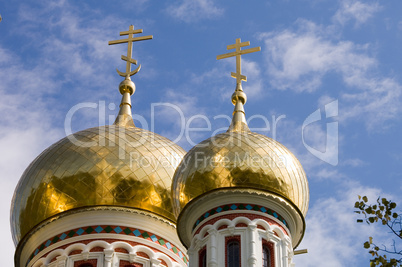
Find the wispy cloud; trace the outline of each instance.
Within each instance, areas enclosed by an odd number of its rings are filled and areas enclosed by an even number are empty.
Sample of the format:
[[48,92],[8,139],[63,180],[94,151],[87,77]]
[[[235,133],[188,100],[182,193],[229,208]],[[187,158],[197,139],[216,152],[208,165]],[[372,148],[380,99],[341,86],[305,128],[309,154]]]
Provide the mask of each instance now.
[[[215,93],[219,91],[220,101],[230,101],[232,93],[233,93],[236,87],[236,80],[231,76],[231,72],[235,72],[235,57],[230,60],[219,60],[215,67],[201,74],[192,74],[190,82],[201,90],[206,90],[203,88],[208,88],[209,91],[217,95],[219,95]],[[242,82],[243,89],[247,95],[247,98],[256,101],[260,100],[264,85],[261,73],[261,67],[259,63],[255,61],[251,61],[246,59],[242,59],[242,74],[247,77],[247,82]]]
[[[8,216],[10,209],[10,204],[13,193],[19,178],[24,170],[33,159],[45,148],[62,136],[62,130],[51,127],[54,120],[59,114],[52,107],[53,102],[50,98],[46,98],[46,90],[43,89],[54,84],[47,71],[41,67],[27,68],[21,62],[19,57],[8,50],[0,47],[0,54],[5,54],[13,58],[12,63],[6,64],[0,64],[0,112],[2,115],[0,118],[0,178],[0,192],[2,199],[0,207],[0,214],[3,214],[0,219],[0,226],[5,229],[9,229],[9,220]],[[3,241],[1,248],[9,258],[5,259],[5,265],[13,266],[12,256],[14,252],[9,231],[2,231],[0,236]]]
[[247,59],[242,59],[242,74],[246,75],[247,77],[247,82],[243,83],[243,87],[248,97],[255,98],[260,97],[263,89],[263,82],[261,76],[261,69],[258,63],[253,61],[245,60]]
[[324,28],[310,21],[300,20],[296,23],[300,26],[295,30],[286,30],[261,34],[260,36],[264,41],[265,46],[263,50],[268,66],[267,74],[273,78],[273,86],[281,90],[290,89],[299,92],[305,91],[310,92],[317,90],[321,85],[323,77],[328,73],[334,71],[342,74],[345,79],[354,74],[360,74],[364,73],[369,69],[375,66],[376,60],[364,53],[367,51],[367,46],[357,45],[350,41],[333,41]]
[[400,98],[402,86],[393,78],[381,76],[377,73],[378,63],[376,58],[370,56],[370,46],[356,44],[350,41],[339,41],[331,38],[330,28],[317,25],[310,21],[298,20],[299,27],[295,30],[286,30],[261,34],[265,44],[264,50],[266,61],[268,67],[267,74],[273,87],[282,90],[293,90],[297,92],[312,92],[321,89],[323,79],[327,75],[333,73],[339,74],[346,87],[340,90],[340,120],[351,119],[364,119],[367,125],[371,129],[385,120],[396,118],[401,111]]
[[343,161],[342,165],[346,166],[357,167],[366,165],[367,163],[360,159],[356,158],[350,158],[352,159],[347,159]]
[[345,25],[350,21],[354,21],[356,27],[366,22],[373,17],[375,13],[381,10],[381,6],[379,5],[378,1],[364,1],[366,2],[355,0],[340,0],[340,7],[337,11],[333,17],[334,22],[340,23],[341,25]]
[[[81,12],[67,2],[61,1],[57,1],[57,6],[55,3],[47,5],[47,2],[38,8],[34,8],[30,6],[22,5],[20,9],[20,25],[28,25],[30,37],[34,49],[42,56],[41,61],[37,64],[46,64],[48,68],[58,72],[58,79],[62,82],[74,81],[82,84],[95,83],[99,85],[107,82],[108,76],[98,74],[105,72],[108,66],[98,62],[117,62],[119,58],[116,49],[109,48],[108,44],[108,40],[112,35],[118,37],[117,33],[123,28],[117,29],[123,22],[117,18],[108,17],[103,19],[93,16],[89,16],[84,19],[77,13]],[[36,20],[34,24],[29,23],[32,19]],[[112,20],[116,22],[112,25],[108,22]],[[98,79],[93,79],[96,75]]]
[[224,9],[220,8],[216,6],[213,0],[180,0],[175,3],[168,6],[166,10],[169,15],[175,18],[188,23],[198,21],[205,19],[212,19],[216,18],[220,16],[224,13]]
[[[163,97],[163,101],[159,103],[154,103],[152,108],[154,113],[151,112],[152,120],[157,127],[153,127],[153,131],[159,132],[159,128],[164,130],[160,133],[163,135],[182,146],[184,149],[189,149],[199,142],[208,137],[211,129],[209,119],[205,116],[205,111],[202,105],[194,95],[186,94],[183,90],[179,93],[175,90],[167,89]],[[199,128],[208,129],[210,130],[197,130],[193,131],[194,128]]]

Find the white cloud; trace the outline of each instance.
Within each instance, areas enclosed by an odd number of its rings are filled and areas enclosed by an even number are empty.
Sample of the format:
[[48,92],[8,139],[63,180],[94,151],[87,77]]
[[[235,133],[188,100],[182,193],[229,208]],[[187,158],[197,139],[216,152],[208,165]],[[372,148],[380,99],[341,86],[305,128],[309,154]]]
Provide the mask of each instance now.
[[364,23],[372,17],[373,17],[375,13],[379,11],[381,7],[377,1],[371,1],[365,2],[354,0],[340,0],[340,7],[337,11],[333,17],[334,21],[343,25],[352,20],[356,21],[355,22],[355,26],[358,26]]
[[181,20],[185,22],[193,22],[198,21],[204,19],[212,19],[220,16],[224,13],[223,9],[216,6],[213,0],[181,0],[169,6],[166,10],[168,14],[177,19]]
[[378,196],[386,196],[378,189],[365,187],[353,182],[348,182],[343,184],[336,197],[331,197],[317,200],[311,207],[308,212],[306,220],[307,229],[303,240],[299,248],[308,248],[308,254],[295,256],[295,260],[296,266],[310,267],[323,266],[330,267],[353,266],[363,266],[357,264],[366,261],[369,265],[369,254],[363,247],[363,243],[368,240],[369,235],[374,237],[378,244],[387,243],[386,238],[383,233],[388,230],[376,225],[360,224],[356,222],[357,216],[353,211],[354,204],[357,200],[357,195],[364,195],[368,196],[371,202],[375,202]]
[[[0,46],[0,54],[5,54],[13,58],[8,65],[0,63],[0,106],[0,113],[4,115],[0,117],[0,145],[1,149],[0,158],[0,191],[1,197],[0,214],[6,215],[0,217],[0,226],[5,229],[9,229],[9,217],[10,205],[12,196],[17,183],[23,171],[36,156],[44,149],[59,138],[62,134],[61,129],[54,129],[51,124],[60,114],[51,108],[52,104],[52,99],[45,99],[46,90],[49,86],[54,85],[49,72],[38,66],[28,70],[24,65],[20,63],[18,56],[5,49]],[[9,231],[2,231],[1,235],[2,243],[1,248],[7,256],[3,261],[4,266],[13,266],[13,261],[14,247],[11,240],[11,235]]]
[[259,65],[257,62],[251,61],[244,59],[242,59],[242,74],[246,75],[247,79],[247,82],[243,82],[243,88],[248,98],[257,98],[254,100],[260,99],[263,88],[263,82],[261,78],[261,70]]
[[352,78],[346,80],[346,83],[360,90],[359,91],[349,92],[343,92],[341,95],[342,99],[348,104],[347,109],[344,110],[343,115],[343,119],[356,118],[361,118],[366,120],[366,124],[370,130],[382,131],[384,126],[384,121],[397,118],[401,111],[401,93],[402,87],[398,82],[391,78],[372,78],[367,76]]
[[[21,26],[30,29],[23,33],[16,32],[16,34],[28,34],[29,40],[33,45],[31,49],[35,50],[35,56],[40,55],[41,62],[37,64],[44,65],[58,74],[58,84],[74,84],[78,86],[71,86],[70,90],[81,90],[77,95],[87,98],[95,95],[101,98],[107,96],[110,92],[103,90],[92,90],[96,87],[103,88],[116,87],[120,79],[115,70],[117,68],[124,71],[126,64],[120,58],[127,48],[125,44],[108,46],[108,41],[123,38],[119,36],[119,32],[128,30],[128,23],[132,23],[137,27],[145,27],[145,36],[147,26],[152,25],[153,21],[148,18],[139,22],[131,18],[126,22],[124,18],[108,14],[100,16],[100,11],[84,5],[80,6],[81,9],[67,1],[46,1],[40,3],[38,8],[24,4],[20,5],[18,17]],[[150,57],[148,53],[142,51],[143,45],[134,44],[133,57],[141,63],[143,58]],[[143,6],[149,0],[138,0]],[[140,75],[149,77],[150,70]],[[157,75],[154,70],[153,76]]]
[[264,51],[268,67],[267,74],[273,87],[282,90],[290,89],[299,92],[313,92],[321,88],[323,79],[328,74],[335,73],[339,75],[346,86],[340,90],[340,120],[351,119],[364,119],[368,128],[372,129],[386,120],[396,118],[401,110],[400,98],[402,86],[392,78],[380,76],[376,72],[378,65],[377,59],[369,55],[369,45],[359,45],[349,41],[336,41],[331,38],[332,34],[327,32],[328,28],[320,27],[309,21],[299,20],[300,29],[294,31],[288,30],[267,33],[260,35],[265,44]]
[[367,163],[360,159],[356,158],[350,158],[352,159],[347,159],[342,162],[342,165],[345,166],[357,167],[366,165]]
[[268,66],[267,74],[275,79],[272,82],[274,87],[282,90],[289,89],[300,92],[305,91],[311,92],[316,90],[320,87],[324,75],[332,71],[339,72],[347,78],[354,74],[364,73],[376,64],[376,60],[364,54],[367,48],[366,46],[360,46],[348,41],[334,42],[327,37],[324,29],[308,21],[300,20],[297,22],[302,25],[299,31],[286,30],[279,32],[262,34],[261,37],[264,40],[265,46],[263,50]]

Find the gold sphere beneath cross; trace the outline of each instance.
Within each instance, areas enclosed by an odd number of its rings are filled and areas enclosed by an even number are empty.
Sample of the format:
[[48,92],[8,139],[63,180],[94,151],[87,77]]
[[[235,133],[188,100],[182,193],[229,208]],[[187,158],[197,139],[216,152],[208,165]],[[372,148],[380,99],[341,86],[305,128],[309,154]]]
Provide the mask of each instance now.
[[126,79],[122,81],[119,85],[119,90],[122,95],[127,92],[128,93],[131,95],[133,95],[136,89],[136,87],[134,83],[132,82],[130,78],[126,78]]

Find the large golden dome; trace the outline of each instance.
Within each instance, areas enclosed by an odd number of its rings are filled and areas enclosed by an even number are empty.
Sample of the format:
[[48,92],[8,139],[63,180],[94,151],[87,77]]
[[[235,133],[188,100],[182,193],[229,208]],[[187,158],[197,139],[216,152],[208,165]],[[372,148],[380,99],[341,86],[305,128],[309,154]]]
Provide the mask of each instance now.
[[171,185],[174,172],[185,152],[182,148],[171,141],[157,134],[139,128],[114,125],[93,128],[78,132],[73,135],[62,139],[41,153],[30,165],[23,174],[14,194],[11,210],[11,219],[13,238],[16,244],[37,224],[60,213],[81,207],[105,205],[121,206],[145,210],[162,216],[173,221],[177,220],[173,213],[171,194]]
[[308,182],[304,171],[299,161],[287,148],[278,142],[263,135],[250,131],[245,118],[244,105],[248,99],[242,89],[242,85],[238,83],[235,91],[232,96],[232,102],[235,106],[233,114],[232,122],[227,132],[212,137],[198,144],[186,154],[176,171],[173,180],[172,190],[175,212],[177,216],[189,202],[194,199],[212,191],[225,189],[242,188],[260,190],[282,196],[296,206],[303,216],[307,214],[309,198]]
[[172,189],[174,205],[178,214],[190,201],[213,190],[236,188],[246,188],[267,191],[281,196],[290,201],[305,215],[308,209],[309,195],[308,182],[304,171],[299,161],[288,149],[275,140],[260,134],[252,132],[247,129],[242,131],[233,130],[217,135],[198,144],[185,155],[174,176]]

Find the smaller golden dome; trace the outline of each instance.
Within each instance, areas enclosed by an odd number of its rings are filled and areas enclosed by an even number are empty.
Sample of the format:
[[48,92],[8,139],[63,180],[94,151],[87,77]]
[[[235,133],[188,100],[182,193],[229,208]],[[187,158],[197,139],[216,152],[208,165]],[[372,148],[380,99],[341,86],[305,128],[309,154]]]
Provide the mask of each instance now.
[[309,196],[308,182],[304,171],[299,161],[289,150],[278,142],[263,135],[254,133],[245,128],[241,131],[231,130],[208,139],[198,144],[186,154],[175,173],[172,189],[175,211],[177,215],[192,200],[213,190],[236,188],[246,188],[270,192],[281,196],[293,203],[301,212],[305,216],[308,208]]
[[174,172],[185,152],[182,148],[166,138],[152,132],[135,127],[126,127],[117,125],[97,127],[81,131],[62,139],[41,153],[24,172],[14,193],[11,210],[11,221],[13,238],[16,244],[36,225],[55,215],[74,209],[91,206],[108,205],[142,209],[164,217],[174,222],[176,218],[173,212],[171,197],[171,185]]

